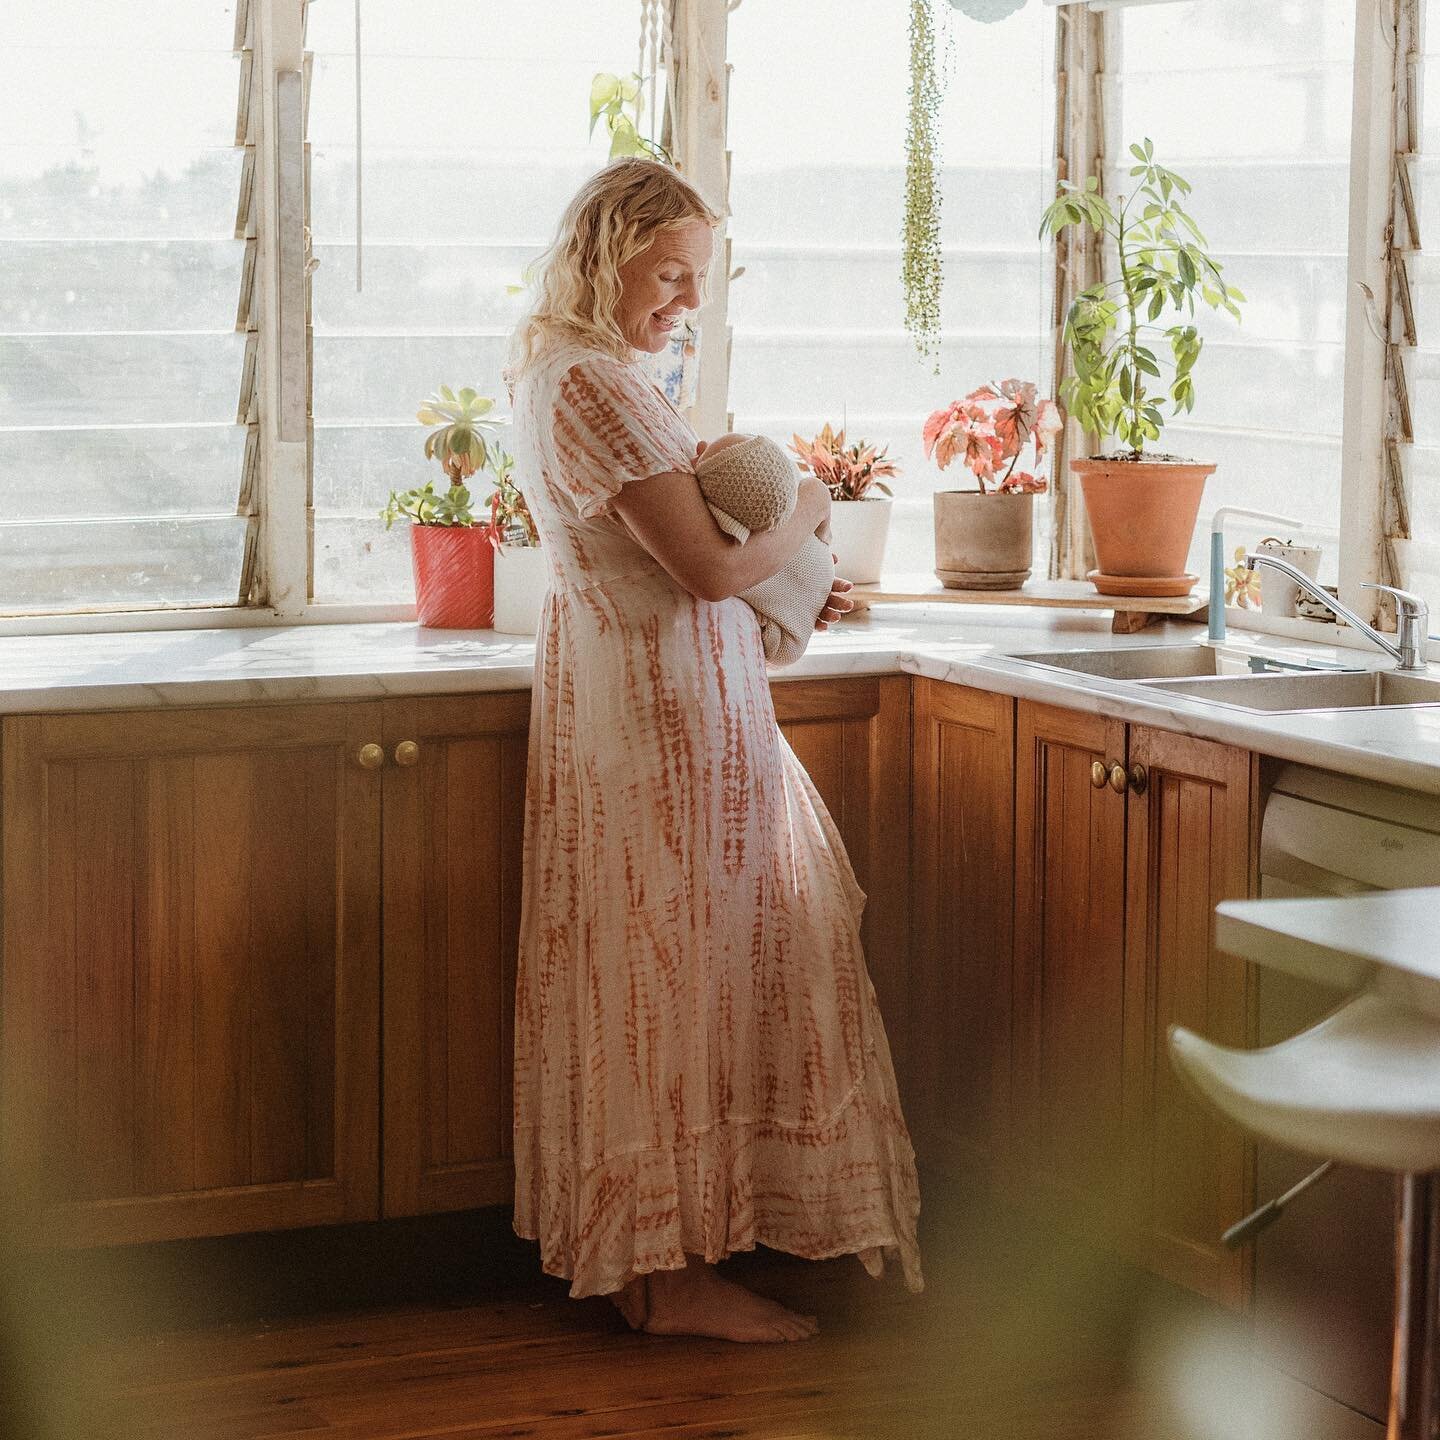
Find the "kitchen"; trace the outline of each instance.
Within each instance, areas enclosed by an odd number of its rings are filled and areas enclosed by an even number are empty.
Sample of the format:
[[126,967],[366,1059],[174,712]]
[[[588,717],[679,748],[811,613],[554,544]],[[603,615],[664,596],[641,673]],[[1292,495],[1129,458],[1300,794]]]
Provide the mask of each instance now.
[[[395,15],[253,0],[200,20],[171,6],[162,44],[136,43],[119,11],[81,5],[116,58],[84,50],[104,126],[70,120],[49,20],[22,4],[10,103],[27,138],[62,120],[75,145],[19,144],[0,212],[12,283],[0,283],[0,446],[8,447],[0,628],[0,1135],[8,1212],[0,1271],[4,1422],[17,1435],[1020,1435],[1416,1437],[1435,1423],[1436,1326],[1425,1073],[1440,881],[1440,670],[1426,602],[1435,603],[1432,268],[1421,244],[1435,159],[1419,84],[1437,52],[1418,0],[1317,0],[1258,17],[1234,0],[1141,4],[919,4],[985,80],[950,90],[946,230],[931,232],[899,134],[854,118],[906,116],[906,76],[943,87],[945,71],[903,12],[838,28],[836,55],[880,78],[840,97],[804,68],[780,87],[764,61],[813,43],[793,2],[701,0],[642,10],[640,69],[626,82],[635,16],[598,6],[541,37],[520,6],[424,55]],[[866,901],[860,934],[919,1167],[926,1293],[875,1285],[846,1254],[809,1262],[761,1248],[729,1261],[755,1288],[820,1315],[812,1342],[767,1348],[631,1333],[598,1297],[573,1301],[511,1229],[517,958],[544,555],[499,443],[500,349],[558,195],[605,161],[674,144],[695,183],[729,197],[723,267],[656,381],[703,434],[770,432],[831,492],[854,608],[766,678],[778,728],[832,816]],[[1087,438],[1150,446],[1146,351],[1087,392],[1088,288],[1115,264],[1104,205],[1138,179],[1168,214],[1176,190],[1185,170],[1205,229],[1166,283],[1216,313],[1173,337],[1166,443],[1215,457],[1174,556],[1151,569],[1109,563]],[[476,152],[522,208],[477,219],[445,211],[448,115],[402,106],[489,51],[529,134]],[[438,619],[420,553],[472,530],[488,566],[482,623]],[[172,139],[133,99],[179,54],[195,58],[172,95],[209,158],[139,181]],[[1383,1077],[1410,1025],[1396,1084],[1343,1089],[1330,1012],[1368,1024],[1343,1053]],[[970,549],[977,513],[1024,515],[1020,549],[988,573]],[[1281,120],[1258,137],[1244,99],[1263,74]],[[493,475],[492,546],[470,497]],[[1319,1137],[1300,1122],[1322,1092],[1335,1102]],[[857,525],[885,516],[871,574]],[[1225,1233],[1288,1193],[1235,1243]],[[94,409],[74,424],[79,369]]]

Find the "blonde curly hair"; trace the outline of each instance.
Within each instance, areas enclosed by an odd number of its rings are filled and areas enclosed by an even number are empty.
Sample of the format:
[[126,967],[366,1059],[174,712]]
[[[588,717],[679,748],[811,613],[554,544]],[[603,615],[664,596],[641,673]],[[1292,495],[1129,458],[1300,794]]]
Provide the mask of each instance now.
[[583,183],[561,217],[555,240],[535,264],[536,299],[512,335],[507,379],[512,384],[552,343],[579,340],[626,362],[636,353],[619,328],[620,268],[646,249],[660,233],[699,219],[716,226],[722,218],[693,186],[669,165],[645,158],[625,156],[606,165]]

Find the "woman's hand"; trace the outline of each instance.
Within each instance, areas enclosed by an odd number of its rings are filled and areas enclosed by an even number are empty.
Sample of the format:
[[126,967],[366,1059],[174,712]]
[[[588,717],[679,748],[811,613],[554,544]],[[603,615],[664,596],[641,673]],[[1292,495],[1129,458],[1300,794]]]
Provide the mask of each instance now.
[[[844,614],[854,608],[854,599],[846,598],[845,593],[853,587],[853,582],[836,576],[833,581],[827,601],[816,620],[814,628],[818,631],[824,632],[828,626],[842,618]],[[836,558],[832,551],[832,559]]]
[[822,481],[812,475],[806,475],[801,478],[797,494],[797,508],[802,507],[808,514],[810,522],[808,528],[816,530],[829,520],[832,501],[829,487]]

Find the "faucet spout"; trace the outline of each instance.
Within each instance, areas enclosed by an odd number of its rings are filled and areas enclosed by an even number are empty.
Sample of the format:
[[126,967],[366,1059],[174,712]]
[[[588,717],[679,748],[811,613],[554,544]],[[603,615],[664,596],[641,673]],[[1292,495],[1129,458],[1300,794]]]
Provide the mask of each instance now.
[[1374,585],[1365,587],[1385,590],[1396,597],[1399,628],[1396,643],[1377,630],[1296,566],[1278,556],[1264,552],[1248,552],[1245,558],[1245,567],[1251,571],[1264,567],[1276,570],[1329,608],[1341,619],[1364,635],[1396,660],[1398,669],[1403,672],[1423,672],[1426,668],[1423,651],[1428,624],[1428,605],[1422,597],[1390,586]]

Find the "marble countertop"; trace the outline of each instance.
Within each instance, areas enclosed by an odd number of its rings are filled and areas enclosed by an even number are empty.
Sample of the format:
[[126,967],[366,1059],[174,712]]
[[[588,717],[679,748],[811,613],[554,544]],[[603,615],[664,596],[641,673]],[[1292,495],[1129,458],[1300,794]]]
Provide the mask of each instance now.
[[[876,606],[815,637],[801,662],[772,676],[778,681],[856,674],[910,673],[1164,728],[1411,789],[1440,794],[1440,705],[1313,713],[1256,713],[1091,675],[1042,669],[1013,657],[1027,652],[1204,643],[1204,630],[1191,623],[1168,622],[1132,636],[1113,636],[1106,614],[946,604]],[[485,631],[438,631],[397,623],[0,637],[0,714],[333,700],[522,689],[531,684],[533,640]],[[1383,669],[1391,664],[1385,655],[1233,632],[1227,645],[1257,654]]]

